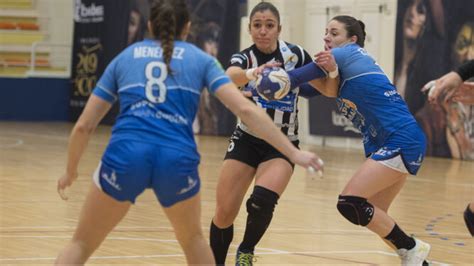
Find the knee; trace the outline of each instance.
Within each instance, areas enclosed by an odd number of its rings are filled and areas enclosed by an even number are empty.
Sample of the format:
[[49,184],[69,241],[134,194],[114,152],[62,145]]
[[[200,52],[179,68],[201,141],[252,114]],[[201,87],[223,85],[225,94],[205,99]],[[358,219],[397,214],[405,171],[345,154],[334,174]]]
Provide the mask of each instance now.
[[275,207],[278,201],[279,195],[275,192],[260,186],[255,186],[254,190],[252,194],[246,203],[247,211],[249,215],[256,216],[272,217]]
[[218,204],[216,208],[216,212],[214,217],[213,220],[215,224],[216,225],[221,228],[226,228],[233,224],[234,221],[238,213],[239,208],[235,208],[221,205]]
[[361,197],[353,196],[340,195],[338,199],[337,208],[340,213],[344,217],[352,223],[356,225],[367,226],[370,222],[374,214],[374,206],[367,201],[367,199]]

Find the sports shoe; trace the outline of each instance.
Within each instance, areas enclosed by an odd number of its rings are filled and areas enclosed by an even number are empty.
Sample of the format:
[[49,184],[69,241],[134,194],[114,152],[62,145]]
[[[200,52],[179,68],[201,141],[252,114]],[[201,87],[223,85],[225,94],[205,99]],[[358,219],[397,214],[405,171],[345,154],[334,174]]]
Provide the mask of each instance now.
[[471,235],[474,237],[474,213],[469,209],[469,205],[468,205],[464,213],[464,220],[467,227]]
[[239,250],[238,249],[236,256],[236,260],[235,265],[238,266],[252,266],[253,264],[256,260],[254,255],[253,252],[249,253],[245,253]]
[[402,262],[402,266],[422,266],[429,253],[431,248],[429,244],[415,238],[416,246],[409,250],[401,248],[397,250],[398,255],[401,257]]

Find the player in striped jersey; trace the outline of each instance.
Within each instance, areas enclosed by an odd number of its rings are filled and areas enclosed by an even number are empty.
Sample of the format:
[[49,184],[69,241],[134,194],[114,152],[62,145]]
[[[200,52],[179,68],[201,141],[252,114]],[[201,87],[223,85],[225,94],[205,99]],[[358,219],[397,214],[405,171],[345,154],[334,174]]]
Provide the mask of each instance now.
[[[217,205],[210,231],[210,241],[217,264],[224,264],[229,246],[233,238],[233,222],[237,215],[244,198],[245,194],[255,177],[255,184],[252,194],[246,203],[248,215],[244,238],[239,247],[237,253],[236,264],[252,265],[254,248],[271,222],[273,211],[278,199],[285,189],[293,172],[293,164],[283,155],[265,141],[257,137],[243,122],[239,122],[231,138],[220,175],[217,187]],[[267,2],[261,2],[255,6],[251,12],[249,30],[254,44],[248,48],[233,55],[226,73],[231,77],[232,81],[243,89],[254,103],[265,111],[273,120],[275,125],[298,147],[298,111],[297,106],[300,87],[290,91],[283,99],[276,101],[267,101],[257,94],[255,88],[255,79],[258,72],[268,62],[280,62],[283,68],[290,70],[312,62],[310,55],[298,45],[291,44],[278,39],[281,29],[279,13],[275,6]],[[316,91],[308,85],[310,93]]]

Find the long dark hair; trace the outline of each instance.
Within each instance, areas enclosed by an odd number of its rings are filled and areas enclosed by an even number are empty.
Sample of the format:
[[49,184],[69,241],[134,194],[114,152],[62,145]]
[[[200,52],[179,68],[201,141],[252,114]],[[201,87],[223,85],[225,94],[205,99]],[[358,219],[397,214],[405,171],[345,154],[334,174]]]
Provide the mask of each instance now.
[[[405,100],[411,112],[414,114],[421,108],[426,101],[426,96],[419,90],[429,81],[438,78],[448,71],[449,61],[448,55],[449,47],[442,28],[436,27],[435,19],[443,20],[441,25],[444,25],[444,17],[434,17],[433,11],[430,2],[426,0],[421,0],[426,9],[426,20],[422,31],[416,40],[415,48],[416,54],[408,66],[407,75],[407,79],[405,89]],[[413,1],[399,1],[397,20],[395,56],[395,76],[394,80],[396,80],[403,64],[404,46],[404,34],[403,21],[408,8],[413,4]]]
[[340,15],[342,16],[337,16],[331,19],[337,21],[345,25],[345,28],[347,32],[347,37],[357,36],[357,40],[356,42],[360,47],[364,47],[365,40],[366,36],[365,28],[365,24],[361,21],[353,17],[344,15]]
[[181,36],[183,30],[186,24],[190,21],[190,17],[188,9],[184,0],[157,0],[152,3],[150,19],[153,36],[161,41],[161,46],[163,50],[163,57],[168,70],[171,74],[171,69],[170,64],[174,47],[174,40]]

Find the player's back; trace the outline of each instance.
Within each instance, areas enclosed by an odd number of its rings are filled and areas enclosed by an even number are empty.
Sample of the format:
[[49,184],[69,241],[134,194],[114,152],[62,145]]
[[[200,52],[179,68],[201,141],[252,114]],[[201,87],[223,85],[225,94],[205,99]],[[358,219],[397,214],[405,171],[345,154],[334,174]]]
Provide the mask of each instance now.
[[194,45],[180,41],[175,41],[170,66],[172,71],[168,71],[163,59],[163,50],[158,41],[150,40],[145,40],[129,47],[113,60],[100,80],[94,93],[104,97],[118,98],[120,103],[120,113],[113,129],[111,141],[122,139],[127,139],[155,143],[160,145],[169,146],[188,151],[196,150],[192,129],[192,124],[197,111],[201,92],[204,87],[208,87],[212,93],[224,82],[229,79],[224,74],[221,68],[217,67],[215,59],[206,54]]
[[397,130],[416,124],[415,120],[409,111],[405,103],[393,85],[383,71],[372,57],[362,48],[356,44],[349,44],[342,47],[333,49],[332,51],[339,67],[341,78],[341,84],[338,97],[339,109],[353,121],[354,125],[360,129],[365,137],[378,144],[384,143],[387,137]]

